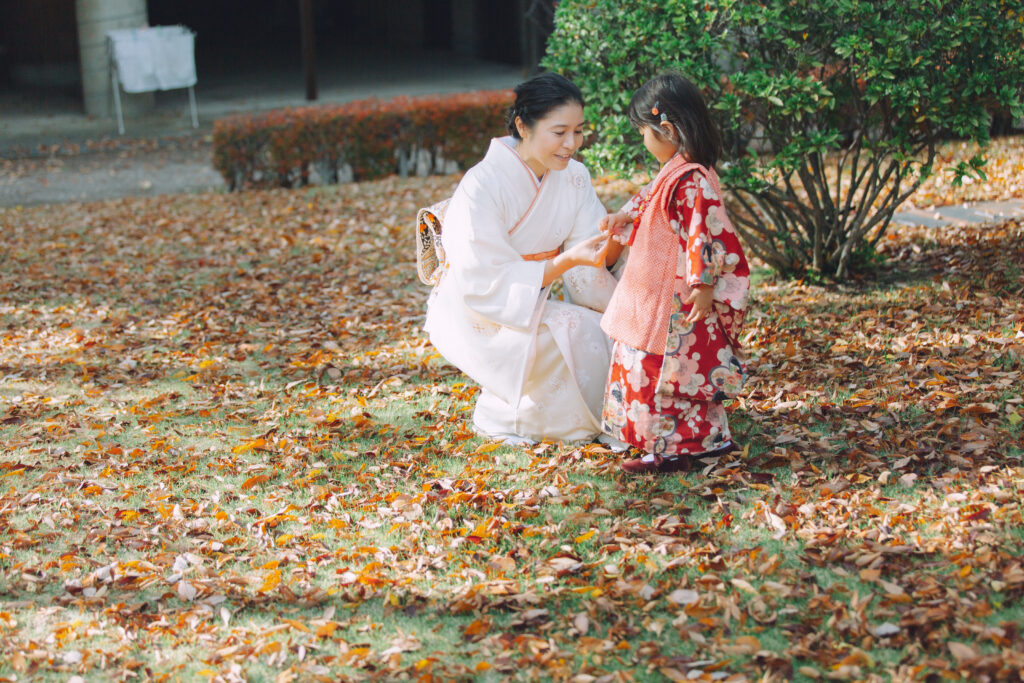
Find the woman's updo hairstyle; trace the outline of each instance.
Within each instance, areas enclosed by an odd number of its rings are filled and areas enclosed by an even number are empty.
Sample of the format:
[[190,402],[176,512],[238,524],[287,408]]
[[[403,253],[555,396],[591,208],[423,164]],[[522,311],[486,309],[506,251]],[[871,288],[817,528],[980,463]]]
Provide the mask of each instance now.
[[686,155],[690,160],[713,170],[722,153],[722,146],[720,134],[711,117],[701,92],[695,85],[678,73],[669,72],[657,76],[646,83],[633,95],[627,112],[631,124],[639,130],[647,126],[664,139],[664,133],[659,124],[667,121],[674,126],[679,137],[675,142],[678,151]]
[[552,72],[544,72],[518,85],[513,89],[517,99],[509,110],[506,120],[506,125],[509,132],[515,139],[522,140],[521,136],[515,125],[516,117],[520,118],[527,128],[531,128],[553,110],[568,103],[577,103],[582,107],[584,103],[582,94],[579,88],[567,78]]

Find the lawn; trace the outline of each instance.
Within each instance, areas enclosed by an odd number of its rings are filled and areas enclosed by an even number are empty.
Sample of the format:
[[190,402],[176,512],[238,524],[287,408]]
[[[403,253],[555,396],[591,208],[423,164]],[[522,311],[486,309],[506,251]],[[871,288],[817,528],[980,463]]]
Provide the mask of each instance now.
[[476,389],[435,354],[420,329],[427,292],[414,278],[412,220],[416,208],[449,194],[457,178],[442,177],[291,191],[158,197],[0,211],[0,680],[535,680],[1006,680],[1024,672],[1024,572],[1022,359],[1024,355],[1024,229],[1020,223],[894,232],[884,243],[881,270],[838,288],[759,278],[745,340],[752,359],[749,391],[729,408],[742,451],[674,476],[625,477],[616,469],[619,457],[596,445],[502,448],[473,436],[469,421]]

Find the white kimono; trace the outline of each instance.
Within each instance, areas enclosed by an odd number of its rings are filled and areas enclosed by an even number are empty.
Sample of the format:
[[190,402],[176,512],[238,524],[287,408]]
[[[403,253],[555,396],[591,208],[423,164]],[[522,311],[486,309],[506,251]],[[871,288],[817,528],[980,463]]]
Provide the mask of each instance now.
[[485,158],[468,171],[453,195],[445,216],[442,237],[448,267],[429,298],[425,327],[431,341],[443,356],[482,386],[474,414],[474,428],[490,437],[515,436],[534,440],[575,441],[599,435],[603,394],[610,363],[611,342],[600,328],[600,320],[617,280],[604,268],[576,267],[563,274],[564,289],[572,303],[547,299],[548,289],[543,287],[544,260],[523,260],[527,256],[568,248],[599,233],[599,221],[606,213],[582,164],[572,160],[564,171],[548,171],[540,182],[516,151],[513,137],[492,140]]

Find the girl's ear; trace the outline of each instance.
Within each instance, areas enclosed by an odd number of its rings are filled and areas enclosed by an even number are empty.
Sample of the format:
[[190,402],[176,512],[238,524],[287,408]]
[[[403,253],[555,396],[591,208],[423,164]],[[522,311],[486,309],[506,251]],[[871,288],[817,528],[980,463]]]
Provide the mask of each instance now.
[[662,121],[659,125],[659,131],[662,136],[674,144],[678,144],[678,135],[674,125],[667,121]]

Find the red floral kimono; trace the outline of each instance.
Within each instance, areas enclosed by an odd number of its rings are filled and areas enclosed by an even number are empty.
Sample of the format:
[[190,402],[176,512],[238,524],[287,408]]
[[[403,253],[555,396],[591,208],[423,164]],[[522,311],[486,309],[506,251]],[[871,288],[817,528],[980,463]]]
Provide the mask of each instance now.
[[[664,354],[650,353],[616,339],[603,409],[602,427],[606,433],[639,449],[665,457],[706,452],[730,445],[731,436],[722,400],[740,394],[744,380],[744,368],[737,338],[742,323],[749,284],[749,269],[739,240],[724,210],[715,178],[713,182],[703,173],[696,171],[684,174],[667,196],[668,225],[677,238],[678,250],[654,250],[648,259],[671,259],[675,264],[675,284]],[[700,285],[714,286],[713,310],[695,325],[685,322],[692,305],[683,303],[691,288]],[[644,210],[648,212],[647,198],[655,194],[661,173],[644,192],[639,193],[626,207],[634,219],[634,235],[639,228]],[[669,264],[642,263],[632,260],[632,253],[625,267],[659,272]]]

